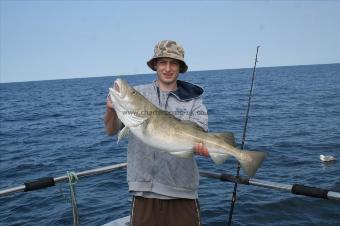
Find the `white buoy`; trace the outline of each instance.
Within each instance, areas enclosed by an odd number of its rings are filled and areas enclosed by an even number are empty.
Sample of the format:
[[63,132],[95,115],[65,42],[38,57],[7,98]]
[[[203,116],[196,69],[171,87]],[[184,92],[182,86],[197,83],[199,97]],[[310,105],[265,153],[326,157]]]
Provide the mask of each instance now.
[[324,162],[336,161],[335,160],[337,159],[333,156],[328,156],[320,155],[320,160]]

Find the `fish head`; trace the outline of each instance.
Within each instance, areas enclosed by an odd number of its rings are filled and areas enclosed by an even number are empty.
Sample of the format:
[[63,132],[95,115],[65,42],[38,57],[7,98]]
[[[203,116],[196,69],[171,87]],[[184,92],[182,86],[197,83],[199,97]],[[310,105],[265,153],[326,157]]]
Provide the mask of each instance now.
[[128,92],[132,92],[132,90],[133,88],[127,84],[124,80],[117,78],[114,83],[113,88],[110,88],[110,94],[112,99],[115,99],[123,101],[125,97],[126,97]]
[[146,118],[147,115],[144,113],[150,104],[148,100],[136,90],[132,87],[124,80],[117,78],[114,83],[113,88],[110,88],[109,94],[112,101],[113,106],[116,111],[119,118],[126,126],[131,127],[140,125]]

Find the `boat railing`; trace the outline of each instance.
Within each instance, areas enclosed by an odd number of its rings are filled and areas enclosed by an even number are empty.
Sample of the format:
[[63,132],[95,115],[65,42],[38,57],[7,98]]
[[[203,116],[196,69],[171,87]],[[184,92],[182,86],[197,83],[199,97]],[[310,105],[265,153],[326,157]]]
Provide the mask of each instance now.
[[[200,171],[200,176],[209,178],[218,179],[224,181],[240,184],[249,185],[271,189],[277,190],[285,192],[289,192],[295,195],[299,195],[331,200],[335,200],[340,201],[340,193],[326,189],[302,185],[303,184],[286,184],[262,180],[256,179],[240,176],[235,176],[230,174],[224,173],[218,173],[206,171]],[[16,193],[23,192],[27,192],[45,188],[50,187],[62,182],[69,181],[72,199],[73,214],[74,220],[74,225],[78,225],[76,220],[78,216],[76,212],[76,196],[74,192],[72,195],[72,183],[70,177],[70,171],[66,175],[55,177],[47,177],[39,178],[35,180],[27,182],[22,185],[1,190],[0,191],[0,198]],[[75,178],[89,177],[110,172],[118,169],[122,169],[127,167],[127,163],[121,163],[107,166],[78,172],[72,172],[71,174]]]
[[[247,185],[249,185],[289,192],[296,195],[300,195],[313,197],[318,198],[334,200],[340,200],[340,193],[320,188],[307,186],[299,184],[286,184],[262,180],[239,176],[239,177],[230,174],[224,173],[219,173],[204,171],[200,171],[200,176],[209,178],[218,179],[224,181]],[[0,191],[0,197],[7,196],[14,193],[22,192],[26,192],[49,187],[53,186],[58,183],[70,180],[66,174],[62,176],[54,177],[45,177],[41,178],[28,182],[27,182],[22,185],[1,190]],[[107,166],[78,172],[75,172],[75,174],[78,178],[87,177],[93,176],[110,172],[114,170],[119,169],[126,168],[127,163],[121,163]]]

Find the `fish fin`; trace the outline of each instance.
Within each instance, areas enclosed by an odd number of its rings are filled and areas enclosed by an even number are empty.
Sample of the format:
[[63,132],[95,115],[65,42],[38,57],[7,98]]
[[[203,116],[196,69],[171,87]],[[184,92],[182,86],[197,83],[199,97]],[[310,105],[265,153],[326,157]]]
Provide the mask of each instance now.
[[182,123],[193,127],[204,132],[206,132],[204,129],[197,124],[191,121],[187,120],[181,120]]
[[118,145],[119,141],[127,135],[129,134],[129,128],[126,126],[122,128],[118,134],[117,139],[117,143]]
[[236,145],[234,134],[231,132],[226,132],[222,133],[211,133],[209,134],[220,139],[232,146],[235,147]]
[[211,158],[214,162],[215,164],[219,165],[223,163],[227,160],[230,155],[226,154],[218,153],[209,153],[209,154]]
[[257,170],[261,165],[264,159],[266,158],[267,154],[266,152],[252,151],[242,151],[242,155],[243,154],[246,156],[240,160],[241,159],[238,159],[240,163],[242,168],[249,177],[253,177],[256,173]]
[[188,151],[189,150],[185,151],[181,151],[173,152],[169,152],[169,153],[178,157],[185,158],[189,158],[193,156],[193,152],[192,150]]

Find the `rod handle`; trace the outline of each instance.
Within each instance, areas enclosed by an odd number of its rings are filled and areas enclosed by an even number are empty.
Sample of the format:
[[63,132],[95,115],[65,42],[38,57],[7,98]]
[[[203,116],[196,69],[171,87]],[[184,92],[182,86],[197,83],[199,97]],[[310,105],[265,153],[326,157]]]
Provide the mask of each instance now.
[[24,192],[31,191],[48,187],[54,186],[55,184],[54,178],[52,177],[42,177],[44,178],[40,178],[33,181],[23,183],[25,184],[25,187]]
[[299,195],[309,196],[319,198],[328,199],[327,194],[328,194],[328,190],[323,189],[319,188],[306,186],[297,184],[293,184],[291,192],[294,194]]

